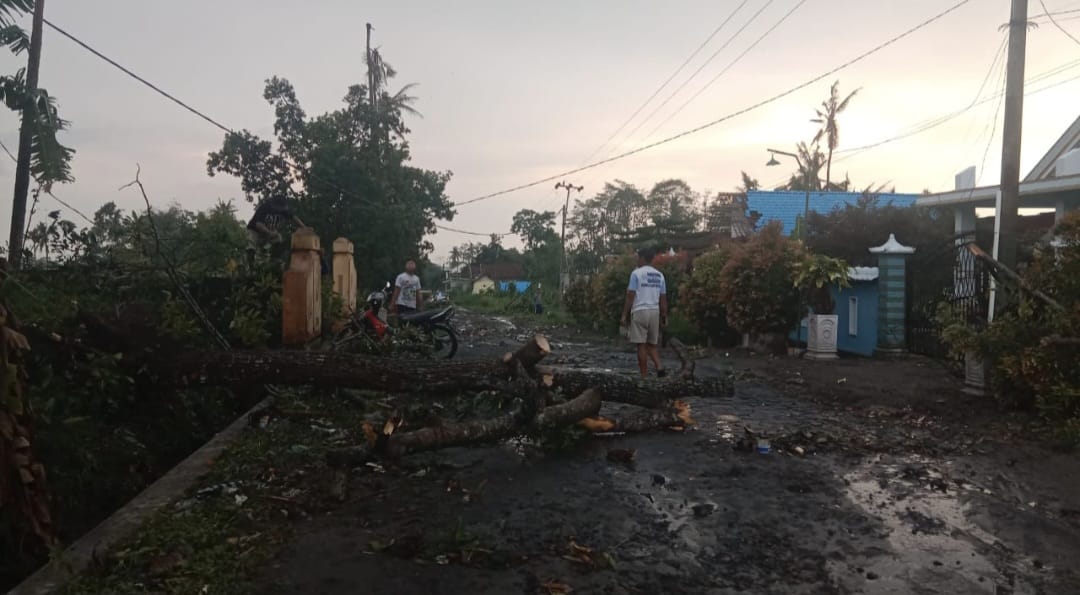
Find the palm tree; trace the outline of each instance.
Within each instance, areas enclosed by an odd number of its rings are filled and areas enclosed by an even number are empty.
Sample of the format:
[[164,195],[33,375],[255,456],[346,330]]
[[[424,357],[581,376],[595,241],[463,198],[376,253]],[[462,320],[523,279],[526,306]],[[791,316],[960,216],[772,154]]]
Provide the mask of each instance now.
[[833,153],[838,146],[839,138],[838,118],[839,114],[845,111],[853,97],[858,93],[859,89],[853,91],[841,101],[839,97],[838,80],[831,86],[829,99],[822,102],[821,108],[816,110],[817,117],[810,121],[822,125],[812,141],[815,145],[825,138],[827,147],[826,166],[826,189],[831,186],[831,164]]

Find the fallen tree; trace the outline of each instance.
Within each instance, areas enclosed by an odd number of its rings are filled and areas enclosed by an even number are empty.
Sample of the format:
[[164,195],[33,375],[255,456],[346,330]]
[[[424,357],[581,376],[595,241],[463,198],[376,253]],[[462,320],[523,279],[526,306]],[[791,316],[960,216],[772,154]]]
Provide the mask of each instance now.
[[[499,361],[464,365],[422,365],[422,376],[433,380],[423,387],[426,393],[449,385],[456,388],[487,388],[495,384],[495,389],[515,399],[515,404],[508,413],[491,418],[398,431],[406,425],[394,415],[377,433],[371,425],[365,424],[366,444],[330,451],[327,456],[328,464],[337,467],[351,467],[379,458],[396,458],[414,453],[456,446],[504,440],[519,435],[534,434],[549,430],[576,425],[595,433],[636,432],[667,428],[681,430],[694,425],[689,405],[677,397],[700,395],[717,396],[730,394],[731,384],[726,378],[702,382],[691,377],[693,366],[679,345],[678,353],[683,365],[677,376],[669,380],[650,380],[638,379],[607,371],[559,369],[537,365],[551,350],[545,337],[537,336],[516,351],[506,354]],[[614,416],[600,416],[603,400],[637,406]],[[378,377],[380,388],[403,386],[394,375],[384,370]],[[556,390],[573,398],[559,403]]]

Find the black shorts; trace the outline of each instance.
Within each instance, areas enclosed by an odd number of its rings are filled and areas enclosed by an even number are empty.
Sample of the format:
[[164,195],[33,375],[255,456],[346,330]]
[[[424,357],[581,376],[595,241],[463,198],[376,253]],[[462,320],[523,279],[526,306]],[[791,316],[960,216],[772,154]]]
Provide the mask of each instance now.
[[396,307],[396,311],[399,316],[409,314],[415,312],[416,310],[415,308],[398,304]]

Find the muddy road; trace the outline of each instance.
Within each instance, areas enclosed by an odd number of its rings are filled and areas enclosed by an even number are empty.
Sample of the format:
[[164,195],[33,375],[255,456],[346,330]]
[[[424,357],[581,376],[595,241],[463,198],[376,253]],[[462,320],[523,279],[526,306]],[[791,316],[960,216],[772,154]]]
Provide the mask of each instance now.
[[[582,446],[552,455],[525,443],[456,449],[409,458],[401,467],[370,467],[352,476],[348,500],[338,509],[299,524],[292,542],[265,570],[265,591],[275,593],[725,593],[934,593],[1040,594],[1080,593],[1080,467],[1076,457],[1045,447],[1031,421],[997,412],[987,400],[962,395],[959,382],[936,365],[922,360],[813,362],[718,353],[697,361],[698,376],[735,373],[739,379],[732,398],[690,400],[698,427],[686,433],[656,433],[592,439]],[[632,371],[636,364],[628,348],[569,329],[542,329],[555,341],[554,363]],[[490,357],[537,329],[472,315],[462,317],[464,357]],[[769,455],[738,449],[746,426],[772,442]],[[631,463],[619,459],[622,448],[637,452]]]

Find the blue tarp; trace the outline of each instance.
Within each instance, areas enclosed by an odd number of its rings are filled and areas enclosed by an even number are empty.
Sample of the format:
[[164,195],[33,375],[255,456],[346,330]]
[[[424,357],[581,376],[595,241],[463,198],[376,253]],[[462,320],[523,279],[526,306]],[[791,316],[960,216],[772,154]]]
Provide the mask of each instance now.
[[526,293],[532,283],[528,281],[500,281],[498,284],[498,288],[500,292],[506,292],[513,291],[516,293]]

